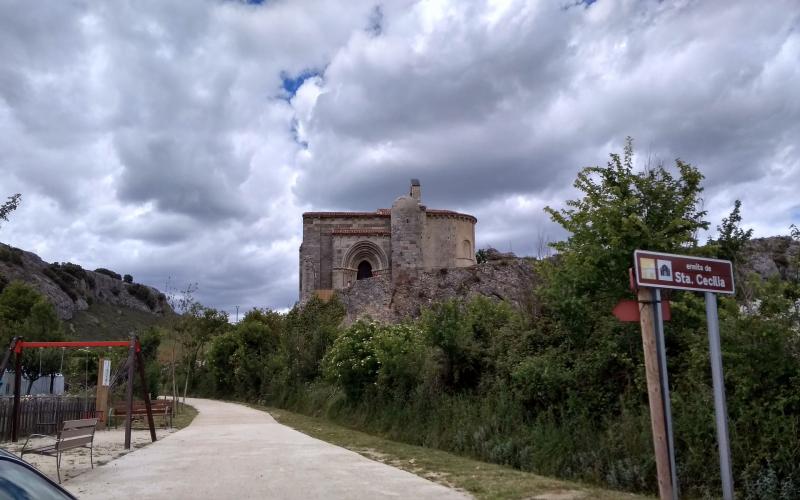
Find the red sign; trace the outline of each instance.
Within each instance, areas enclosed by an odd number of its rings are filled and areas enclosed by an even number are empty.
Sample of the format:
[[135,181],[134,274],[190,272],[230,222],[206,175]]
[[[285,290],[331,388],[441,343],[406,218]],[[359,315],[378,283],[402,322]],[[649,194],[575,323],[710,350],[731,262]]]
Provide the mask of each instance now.
[[[640,322],[640,308],[642,304],[635,300],[620,300],[614,308],[612,312],[617,319],[624,322]],[[663,321],[670,321],[671,317],[671,310],[669,301],[663,300],[661,302],[662,317]]]
[[637,285],[644,287],[666,288],[730,294],[734,294],[734,285],[732,265],[730,261],[715,259],[636,250],[634,253],[636,280]]

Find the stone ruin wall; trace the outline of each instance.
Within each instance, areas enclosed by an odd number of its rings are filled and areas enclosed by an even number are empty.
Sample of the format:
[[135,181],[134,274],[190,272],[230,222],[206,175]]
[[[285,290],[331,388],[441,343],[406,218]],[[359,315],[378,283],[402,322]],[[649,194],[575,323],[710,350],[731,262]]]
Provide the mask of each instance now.
[[531,259],[506,257],[470,267],[448,268],[420,271],[409,279],[396,280],[393,285],[389,277],[377,277],[357,281],[350,289],[336,291],[336,295],[344,303],[347,313],[345,324],[349,325],[359,319],[368,317],[381,322],[398,322],[405,319],[418,317],[424,309],[444,300],[456,298],[469,299],[478,296],[488,297],[494,300],[504,300],[521,310],[532,311],[534,307],[534,288],[537,282]]

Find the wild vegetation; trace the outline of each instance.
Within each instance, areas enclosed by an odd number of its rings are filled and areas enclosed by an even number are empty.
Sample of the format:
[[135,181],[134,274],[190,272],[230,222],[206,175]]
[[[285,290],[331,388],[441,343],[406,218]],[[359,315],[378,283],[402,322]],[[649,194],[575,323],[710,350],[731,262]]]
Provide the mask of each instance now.
[[[684,161],[635,170],[630,140],[621,154],[612,154],[607,166],[582,169],[574,185],[582,194],[561,210],[547,209],[551,218],[571,233],[569,238],[554,245],[556,256],[533,262],[541,284],[530,292],[537,307],[525,312],[487,298],[438,303],[417,318],[398,324],[382,324],[366,319],[345,328],[341,326],[345,312],[341,302],[313,300],[285,314],[254,308],[236,326],[228,323],[226,314],[195,303],[188,292],[177,316],[167,327],[150,329],[152,343],[160,342],[160,365],[148,368],[168,391],[250,401],[319,416],[398,441],[435,448],[536,473],[639,492],[657,491],[639,325],[618,322],[609,312],[620,298],[631,298],[627,276],[635,248],[729,258],[739,265],[736,297],[720,297],[720,319],[735,485],[742,498],[787,499],[800,497],[800,347],[800,252],[787,252],[784,275],[768,279],[742,271],[751,232],[741,227],[741,203],[720,223],[713,239],[700,243],[698,234],[712,227],[702,206],[702,173]],[[676,292],[669,295],[673,312],[666,333],[679,481],[683,497],[714,497],[720,489],[704,305],[696,293]],[[786,240],[800,243],[800,231],[792,227]]]
[[[697,168],[678,159],[672,169],[661,165],[636,171],[630,141],[620,155],[612,154],[608,166],[583,169],[574,184],[583,195],[560,210],[547,209],[550,216],[572,234],[554,246],[558,256],[534,263],[542,284],[534,291],[538,306],[531,315],[486,298],[439,303],[416,320],[390,325],[363,320],[343,329],[339,325],[345,313],[340,302],[314,300],[285,314],[264,310],[251,310],[239,324],[217,329],[203,348],[204,362],[198,362],[191,389],[201,394],[259,402],[316,415],[397,440],[437,448],[545,475],[591,482],[631,491],[656,492],[656,484],[639,325],[620,323],[609,313],[618,299],[632,297],[626,275],[636,248],[739,259],[752,233],[741,228],[740,202],[718,227],[717,236],[701,245],[697,233],[710,227],[701,203],[703,177]],[[738,285],[747,294],[719,299],[721,328],[736,486],[743,498],[798,498],[800,492],[800,405],[800,341],[798,337],[800,285],[796,275],[787,280],[742,276]],[[684,497],[718,496],[719,476],[703,298],[693,293],[671,293],[673,317],[666,330],[680,486]]]

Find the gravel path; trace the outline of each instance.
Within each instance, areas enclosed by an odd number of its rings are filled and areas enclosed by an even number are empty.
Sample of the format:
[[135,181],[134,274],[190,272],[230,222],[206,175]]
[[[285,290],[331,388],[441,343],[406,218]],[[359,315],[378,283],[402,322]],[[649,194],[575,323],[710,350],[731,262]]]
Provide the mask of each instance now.
[[181,499],[209,498],[214,499],[398,499],[467,499],[466,495],[401,470],[368,459],[348,450],[317,440],[278,423],[267,413],[236,404],[200,399],[186,400],[200,412],[190,426],[150,445],[72,479],[64,485],[80,499],[146,498]]

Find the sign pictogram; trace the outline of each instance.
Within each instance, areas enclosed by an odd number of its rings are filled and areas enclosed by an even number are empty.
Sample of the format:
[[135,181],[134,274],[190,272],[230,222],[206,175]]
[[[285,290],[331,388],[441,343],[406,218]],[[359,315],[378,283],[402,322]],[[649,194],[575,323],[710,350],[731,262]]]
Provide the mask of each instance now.
[[641,287],[667,288],[729,294],[734,294],[733,268],[730,261],[700,257],[636,250],[634,254],[636,280],[636,284]]

